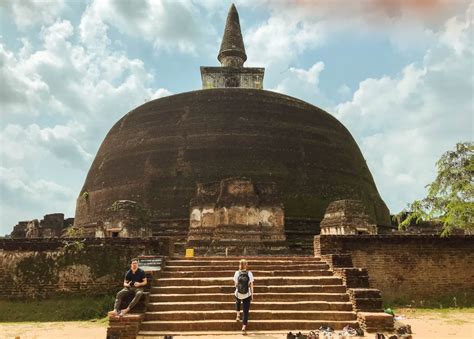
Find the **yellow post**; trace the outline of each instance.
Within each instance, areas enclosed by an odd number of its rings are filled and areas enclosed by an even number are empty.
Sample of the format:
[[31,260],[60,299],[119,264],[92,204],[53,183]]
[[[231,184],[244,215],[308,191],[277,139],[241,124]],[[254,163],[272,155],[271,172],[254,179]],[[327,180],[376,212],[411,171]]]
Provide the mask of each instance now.
[[187,248],[186,251],[185,257],[187,258],[191,258],[194,257],[194,249],[192,248]]

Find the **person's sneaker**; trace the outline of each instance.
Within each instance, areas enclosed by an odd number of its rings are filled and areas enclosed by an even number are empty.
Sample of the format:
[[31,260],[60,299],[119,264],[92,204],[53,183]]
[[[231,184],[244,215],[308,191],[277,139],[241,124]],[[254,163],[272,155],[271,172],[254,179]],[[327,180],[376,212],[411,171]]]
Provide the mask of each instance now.
[[246,336],[247,334],[247,333],[246,329],[242,329],[242,335]]
[[237,314],[236,319],[235,319],[237,322],[241,320],[240,318],[240,314]]

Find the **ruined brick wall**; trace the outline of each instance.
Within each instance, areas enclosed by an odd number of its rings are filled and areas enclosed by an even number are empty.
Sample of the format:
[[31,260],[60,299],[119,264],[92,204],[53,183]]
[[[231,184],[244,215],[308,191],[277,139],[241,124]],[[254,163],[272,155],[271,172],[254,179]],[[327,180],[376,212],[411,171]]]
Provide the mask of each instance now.
[[97,295],[116,292],[122,284],[125,271],[129,268],[130,259],[142,255],[152,254],[168,256],[173,251],[171,238],[155,238],[151,239],[88,239],[83,242],[81,239],[76,240],[44,239],[0,239],[0,298],[38,298],[47,297],[61,293]]
[[464,300],[474,300],[474,236],[454,236],[447,238],[429,235],[356,235],[352,236],[315,236],[314,241],[315,256],[330,254],[350,253],[355,267],[368,268],[370,286],[381,290],[384,300],[404,302],[419,304],[431,300],[444,300],[449,301],[449,305],[454,305],[454,296],[459,304]]

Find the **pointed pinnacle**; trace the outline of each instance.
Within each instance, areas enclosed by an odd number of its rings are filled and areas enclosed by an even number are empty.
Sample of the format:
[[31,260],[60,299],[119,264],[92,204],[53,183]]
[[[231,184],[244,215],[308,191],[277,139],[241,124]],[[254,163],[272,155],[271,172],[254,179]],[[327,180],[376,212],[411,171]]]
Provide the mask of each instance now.
[[239,17],[238,13],[234,4],[232,4],[229,10],[228,14],[223,38],[218,56],[218,60],[223,64],[223,58],[229,56],[237,57],[242,59],[242,65],[247,59],[244,44],[241,31]]

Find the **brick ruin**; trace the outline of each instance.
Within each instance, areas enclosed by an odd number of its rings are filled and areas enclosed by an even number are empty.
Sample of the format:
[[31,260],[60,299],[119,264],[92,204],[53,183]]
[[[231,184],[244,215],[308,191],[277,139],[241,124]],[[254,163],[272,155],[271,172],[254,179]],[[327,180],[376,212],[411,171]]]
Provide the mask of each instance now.
[[100,238],[116,237],[121,238],[137,238],[152,237],[152,231],[149,225],[149,216],[146,210],[140,206],[137,202],[128,200],[120,200],[113,203],[111,207],[108,208],[104,218],[96,225],[90,225],[89,227],[85,227],[88,233],[92,233],[92,236]]
[[426,235],[394,234],[392,235],[319,235],[314,238],[314,255],[323,257],[330,256],[349,256],[352,261],[348,264],[340,264],[339,268],[351,266],[365,268],[370,286],[383,292],[384,301],[388,303],[410,304],[416,306],[432,305],[441,306],[471,305],[474,301],[474,274],[472,268],[474,264],[474,235],[454,235],[442,238],[437,235]]
[[287,249],[284,225],[284,208],[277,191],[275,183],[255,183],[247,178],[229,178],[218,182],[203,184],[198,184],[195,198],[190,201],[190,223],[187,244],[201,254],[221,254],[230,253],[234,254],[243,253],[249,254],[266,253],[278,253]]
[[60,213],[55,213],[53,214],[45,214],[42,220],[35,219],[28,221],[21,221],[16,225],[14,227],[10,235],[10,237],[14,239],[31,238],[57,238],[65,235],[66,230],[70,228],[74,223],[74,218],[64,218],[64,214]]
[[362,234],[377,234],[377,227],[374,221],[370,219],[369,215],[366,212],[364,204],[360,201],[356,200],[340,200],[330,203],[326,211],[323,219],[320,225],[321,231],[321,235],[339,235]]

